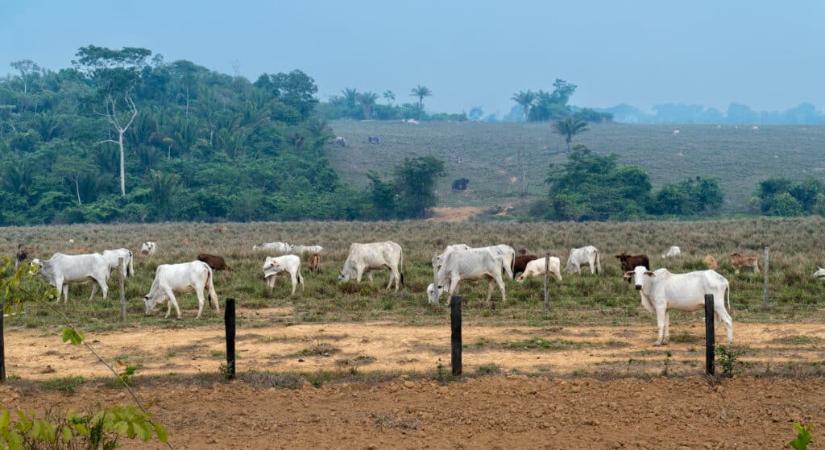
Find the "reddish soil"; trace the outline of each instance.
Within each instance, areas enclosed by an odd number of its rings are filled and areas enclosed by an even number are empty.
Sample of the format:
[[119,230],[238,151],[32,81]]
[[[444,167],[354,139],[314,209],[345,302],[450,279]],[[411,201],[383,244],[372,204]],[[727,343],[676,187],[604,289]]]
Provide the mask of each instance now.
[[[319,388],[281,389],[256,387],[243,382],[203,384],[162,381],[150,387],[138,387],[139,396],[150,405],[156,417],[167,425],[175,448],[229,448],[238,449],[291,448],[550,448],[554,449],[619,448],[657,449],[670,448],[784,448],[793,435],[792,421],[802,421],[815,426],[814,444],[825,442],[821,429],[825,419],[825,381],[818,378],[736,378],[715,386],[702,377],[600,380],[495,375],[444,384],[433,381],[402,380],[380,383],[328,383]],[[5,407],[45,410],[80,409],[127,401],[125,393],[100,384],[86,384],[71,395],[20,387],[0,386],[0,397]],[[126,448],[147,448],[131,444]]]

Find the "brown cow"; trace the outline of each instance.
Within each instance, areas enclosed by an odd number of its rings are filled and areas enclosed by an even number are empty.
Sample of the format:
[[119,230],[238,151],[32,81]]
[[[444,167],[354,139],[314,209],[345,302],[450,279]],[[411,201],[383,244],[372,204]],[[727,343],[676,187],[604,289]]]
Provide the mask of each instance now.
[[741,268],[745,267],[749,267],[753,269],[754,273],[760,273],[758,262],[758,257],[750,255],[745,255],[735,252],[729,255],[730,262],[735,271],[736,274],[739,274]]
[[221,256],[201,253],[197,255],[197,259],[208,264],[212,269],[217,271],[224,270],[231,270],[229,266],[226,264],[225,259]]
[[637,266],[643,266],[649,270],[652,269],[650,265],[649,258],[646,254],[634,255],[630,255],[624,252],[622,254],[616,255],[616,258],[620,260],[621,264],[622,272],[625,273],[629,271],[633,271]]
[[711,270],[715,270],[718,269],[718,263],[716,259],[716,258],[711,255],[706,255],[703,259],[703,261],[706,267]]
[[23,244],[19,244],[17,252],[15,256],[15,269],[22,262],[29,258],[33,254],[33,250],[29,247],[28,247]]
[[308,263],[310,271],[317,273],[321,272],[320,271],[320,255],[316,253],[313,254],[308,257]]
[[526,254],[526,252],[520,254],[515,257],[514,262],[513,272],[514,276],[525,271],[528,263],[533,260],[539,259],[538,255],[530,254]]

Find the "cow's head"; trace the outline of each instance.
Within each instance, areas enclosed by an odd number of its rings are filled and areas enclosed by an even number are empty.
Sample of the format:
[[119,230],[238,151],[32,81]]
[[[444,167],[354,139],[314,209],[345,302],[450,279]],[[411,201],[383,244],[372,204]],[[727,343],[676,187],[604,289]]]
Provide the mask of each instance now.
[[614,256],[622,262],[624,262],[629,259],[631,255],[627,254],[623,252],[624,253]]
[[440,296],[443,286],[438,286],[436,290],[434,284],[430,283],[427,288],[427,292],[428,298],[430,304],[438,304]]
[[818,266],[818,270],[813,274],[813,277],[817,279],[821,279],[825,278],[825,268],[819,267]]
[[163,303],[166,298],[164,294],[156,295],[151,292],[144,296],[145,315],[150,315],[156,311],[158,305]]
[[345,282],[356,278],[356,271],[354,265],[347,260],[337,278],[339,282]]
[[264,263],[262,269],[264,274],[264,278],[269,278],[267,277],[273,276],[285,270],[285,268],[282,263],[275,258],[267,258]]
[[647,277],[655,277],[655,273],[650,271],[644,266],[636,266],[633,271],[629,271],[625,273],[625,278],[629,280],[631,277],[633,280],[637,291],[638,290],[642,290]]

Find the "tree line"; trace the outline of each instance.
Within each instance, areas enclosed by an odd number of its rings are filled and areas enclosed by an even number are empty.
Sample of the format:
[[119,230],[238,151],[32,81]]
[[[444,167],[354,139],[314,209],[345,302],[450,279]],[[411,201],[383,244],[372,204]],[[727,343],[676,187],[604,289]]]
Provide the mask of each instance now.
[[[327,123],[318,116],[317,86],[312,78],[300,71],[262,75],[253,82],[243,77],[217,73],[186,60],[168,62],[144,48],[111,49],[89,45],[78,50],[71,67],[52,72],[29,60],[14,62],[16,74],[0,79],[0,203],[0,225],[127,221],[204,220],[367,219],[380,216],[372,202],[373,192],[357,190],[341,182],[325,155],[324,145],[335,136]],[[432,197],[411,203],[425,210],[435,203]],[[411,159],[399,166],[398,173],[419,163],[418,159]],[[410,214],[424,215],[420,208]]]

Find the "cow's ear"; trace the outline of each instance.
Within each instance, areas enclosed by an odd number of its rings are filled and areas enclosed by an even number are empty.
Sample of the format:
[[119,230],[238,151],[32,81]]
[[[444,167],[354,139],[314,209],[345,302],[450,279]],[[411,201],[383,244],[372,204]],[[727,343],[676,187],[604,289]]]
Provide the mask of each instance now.
[[626,271],[624,275],[625,278],[628,278],[633,276],[635,272],[633,271]]
[[646,275],[653,277],[655,276],[655,273],[651,271],[646,271],[645,274]]

